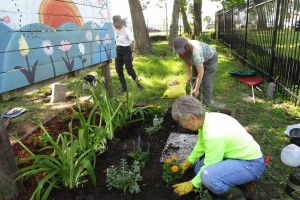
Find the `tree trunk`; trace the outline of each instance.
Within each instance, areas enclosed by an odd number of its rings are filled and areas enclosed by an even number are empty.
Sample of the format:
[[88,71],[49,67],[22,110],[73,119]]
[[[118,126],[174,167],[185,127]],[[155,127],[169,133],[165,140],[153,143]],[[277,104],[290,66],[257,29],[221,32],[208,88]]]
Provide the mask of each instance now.
[[188,33],[186,34],[191,35],[191,29],[187,19],[186,8],[187,8],[187,4],[186,0],[181,0],[181,4],[180,9],[183,23],[184,33]]
[[18,199],[18,197],[22,190],[23,190],[22,183],[18,181],[19,182],[13,182],[14,178],[13,174],[17,172],[18,168],[16,163],[14,154],[11,146],[6,128],[4,126],[3,121],[1,115],[0,117],[0,200],[2,196],[3,198],[1,199]]
[[139,0],[128,0],[129,5],[130,9],[131,16],[133,27],[134,36],[136,43],[136,49],[139,54],[144,55],[152,52],[152,48],[150,39],[148,31],[146,25],[144,17],[142,10],[141,4],[140,4]]
[[[257,6],[256,9],[258,18],[257,27],[258,29],[262,29],[267,28],[267,21],[265,13],[267,11],[263,9],[265,8],[261,6]],[[263,2],[262,0],[253,0],[254,4],[257,5]]]
[[195,37],[199,36],[199,35],[202,31],[202,19],[201,15],[202,7],[202,0],[194,0],[194,31],[193,36]]
[[169,44],[168,44],[171,49],[173,47],[173,43],[174,39],[178,36],[178,24],[179,20],[180,6],[180,1],[182,0],[174,0],[173,6],[172,17],[170,28]]

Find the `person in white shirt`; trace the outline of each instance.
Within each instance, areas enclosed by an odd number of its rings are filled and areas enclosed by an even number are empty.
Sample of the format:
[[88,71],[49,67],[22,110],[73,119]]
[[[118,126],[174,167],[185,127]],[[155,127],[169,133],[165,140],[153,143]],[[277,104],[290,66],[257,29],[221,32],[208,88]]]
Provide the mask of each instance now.
[[119,78],[122,87],[121,92],[126,92],[127,90],[126,80],[125,79],[123,69],[124,63],[128,74],[133,78],[137,85],[140,90],[144,90],[142,85],[139,81],[137,77],[137,75],[133,67],[132,61],[134,60],[135,56],[136,45],[135,40],[133,34],[129,31],[127,27],[124,26],[124,21],[122,20],[120,15],[116,15],[114,16],[113,17],[113,24],[115,28],[114,30],[115,32],[115,37],[117,56],[115,59],[115,68]]

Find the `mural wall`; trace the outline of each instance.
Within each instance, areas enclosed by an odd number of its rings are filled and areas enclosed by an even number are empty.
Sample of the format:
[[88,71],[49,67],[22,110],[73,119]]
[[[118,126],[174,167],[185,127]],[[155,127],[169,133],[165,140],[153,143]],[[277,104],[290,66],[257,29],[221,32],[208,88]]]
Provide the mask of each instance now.
[[110,0],[1,0],[0,11],[0,94],[12,90],[32,84],[93,65],[116,57],[114,35],[112,27],[110,12]]

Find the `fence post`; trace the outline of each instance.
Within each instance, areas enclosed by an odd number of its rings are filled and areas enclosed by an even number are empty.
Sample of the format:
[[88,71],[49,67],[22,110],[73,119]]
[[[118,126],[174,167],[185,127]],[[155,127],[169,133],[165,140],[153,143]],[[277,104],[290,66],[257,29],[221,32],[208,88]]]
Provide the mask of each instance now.
[[275,22],[273,34],[271,50],[271,57],[270,66],[269,79],[270,83],[272,81],[272,77],[274,72],[275,62],[276,45],[277,32],[278,30],[279,11],[280,7],[280,0],[277,0],[276,13],[275,18]]
[[232,51],[233,39],[233,25],[234,27],[233,18],[233,8],[231,8],[231,28],[230,43],[230,48]]
[[244,54],[243,59],[246,60],[247,54],[247,40],[248,24],[248,18],[249,12],[248,14],[249,6],[249,0],[247,0],[246,13],[246,20],[245,29],[245,33],[244,48]]
[[109,97],[111,98],[113,97],[112,84],[111,80],[110,67],[111,60],[107,61],[106,65],[101,68],[101,72],[102,74],[105,78],[105,85],[108,92]]

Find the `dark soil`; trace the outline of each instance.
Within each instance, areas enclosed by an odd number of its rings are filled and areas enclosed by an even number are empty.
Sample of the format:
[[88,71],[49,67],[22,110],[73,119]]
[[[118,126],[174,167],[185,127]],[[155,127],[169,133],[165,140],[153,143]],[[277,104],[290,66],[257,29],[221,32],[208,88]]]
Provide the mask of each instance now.
[[[197,133],[184,129],[177,123],[173,120],[169,111],[165,116],[162,128],[159,132],[150,136],[145,132],[145,128],[152,125],[152,119],[148,118],[145,122],[137,122],[129,125],[128,127],[116,130],[114,139],[108,142],[106,152],[97,157],[95,172],[97,179],[97,184],[95,188],[91,182],[87,182],[82,188],[72,190],[62,189],[54,189],[51,193],[49,199],[62,200],[136,200],[180,200],[199,199],[199,193],[191,193],[182,197],[178,197],[173,191],[172,187],[167,185],[162,179],[162,164],[160,161],[161,153],[166,143],[169,136],[172,132],[193,134]],[[106,183],[106,175],[104,170],[113,165],[118,166],[120,163],[120,159],[123,158],[130,162],[132,161],[128,154],[133,149],[133,141],[136,141],[139,135],[141,136],[142,144],[142,149],[147,147],[147,143],[150,142],[150,148],[151,156],[150,158],[141,172],[143,179],[140,185],[141,192],[133,194],[128,193],[125,196],[122,191],[114,189],[108,190]],[[51,120],[45,125],[53,137],[64,131],[68,131],[68,120],[57,117]],[[24,183],[25,189],[25,193],[22,197],[22,200],[29,200],[32,194],[35,189],[36,185],[33,180],[26,180]],[[14,145],[14,151],[17,157],[26,157],[26,152],[18,145]],[[180,182],[187,181],[194,177],[193,170],[189,170],[185,174]],[[32,151],[37,152],[39,147],[32,145],[32,140],[28,139],[23,141]],[[21,168],[24,166],[18,166]]]

